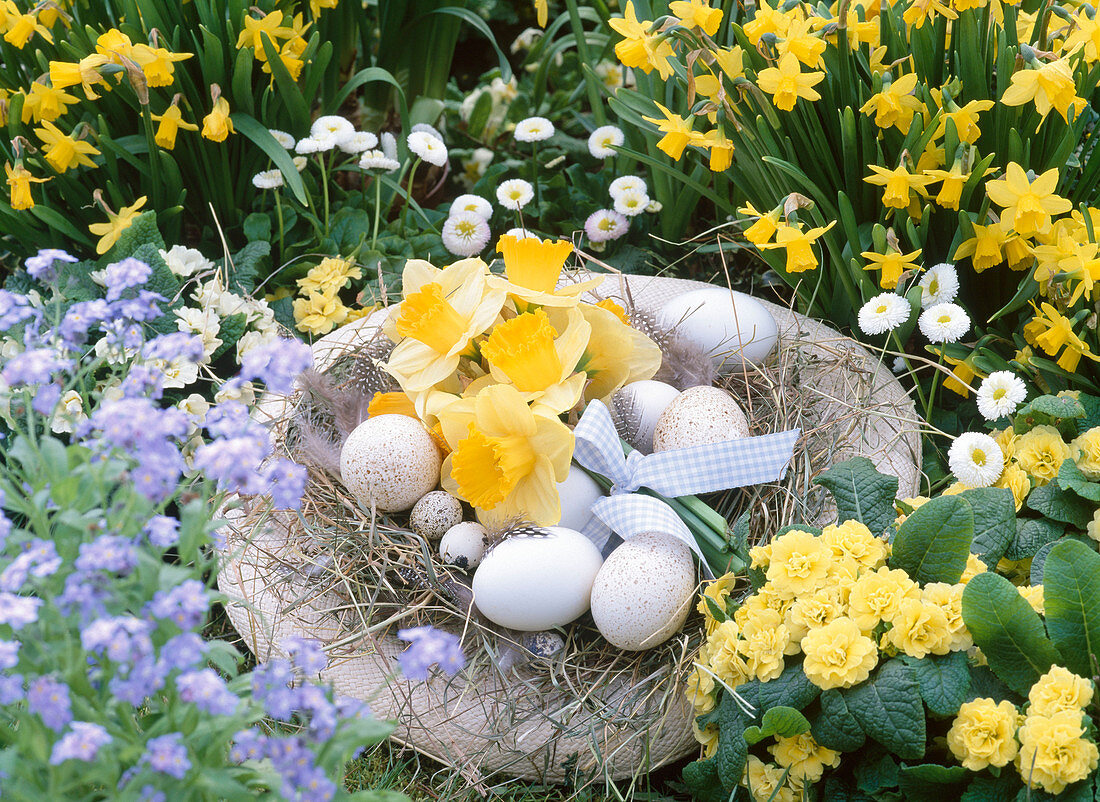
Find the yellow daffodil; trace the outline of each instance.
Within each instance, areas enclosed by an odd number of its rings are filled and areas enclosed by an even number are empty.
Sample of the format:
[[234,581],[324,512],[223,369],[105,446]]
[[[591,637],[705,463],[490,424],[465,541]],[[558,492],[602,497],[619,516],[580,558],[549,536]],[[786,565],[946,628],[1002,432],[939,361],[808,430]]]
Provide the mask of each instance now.
[[937,14],[951,20],[957,19],[959,14],[938,0],[912,0],[903,14],[903,21],[913,28],[919,30],[925,22],[933,19]]
[[310,7],[312,15],[315,19],[319,17],[322,9],[334,9],[337,7],[339,0],[310,0]]
[[936,203],[945,208],[958,210],[962,190],[970,176],[969,172],[962,172],[962,162],[957,160],[949,171],[939,170],[928,170],[924,173],[933,179],[933,183],[937,181],[942,181],[940,190],[934,199]]
[[7,177],[7,183],[10,189],[10,204],[13,210],[23,210],[32,208],[35,204],[31,192],[31,183],[43,183],[50,178],[35,178],[18,160],[14,168],[9,163],[5,162],[5,170]]
[[785,37],[780,41],[777,50],[781,57],[789,52],[794,55],[802,64],[811,69],[818,68],[823,65],[822,55],[826,49],[827,43],[821,38],[813,34],[813,20],[794,20],[790,25]]
[[882,129],[895,127],[903,134],[907,134],[915,113],[923,107],[922,102],[913,94],[916,87],[917,77],[915,73],[909,73],[884,86],[882,90],[871,97],[859,110],[863,113],[869,115],[873,113],[875,125]]
[[254,58],[259,61],[266,61],[267,57],[262,38],[265,34],[277,48],[280,40],[292,37],[296,34],[291,28],[283,26],[283,11],[275,10],[259,18],[246,14],[243,19],[244,28],[240,33],[236,44],[237,48],[252,47],[254,52]]
[[659,347],[645,334],[629,325],[613,310],[586,303],[578,307],[591,329],[591,335],[578,368],[586,373],[591,380],[584,393],[585,400],[606,399],[627,383],[650,379],[661,366],[662,353]]
[[974,379],[982,376],[975,369],[972,362],[973,355],[961,360],[942,353],[940,354],[948,365],[952,366],[952,374],[944,380],[943,387],[965,398],[969,397]]
[[1045,302],[1037,309],[1032,301],[1032,305],[1036,313],[1029,325],[1034,344],[1042,348],[1048,355],[1053,356],[1064,348],[1057,361],[1058,366],[1071,373],[1076,370],[1083,355],[1094,361],[1100,361],[1098,357],[1092,354],[1088,345],[1073,330],[1073,321],[1058,312],[1054,306]]
[[625,9],[623,18],[612,18],[608,22],[611,28],[625,38],[614,46],[616,55],[625,66],[640,69],[648,75],[655,68],[663,81],[667,79],[674,73],[669,59],[675,57],[671,45],[660,36],[649,31],[652,23],[638,21],[633,3],[628,0]]
[[141,67],[149,87],[162,87],[171,85],[174,80],[174,63],[191,58],[193,53],[173,53],[162,47],[153,48],[143,44],[134,46],[132,59]]
[[122,66],[124,58],[132,60],[133,44],[129,36],[116,29],[110,29],[98,37],[96,41],[96,52],[107,57],[111,62]]
[[557,286],[566,261],[573,252],[573,244],[565,240],[542,240],[532,237],[520,239],[505,235],[498,242],[497,249],[503,256],[506,277],[491,277],[490,282],[495,288],[505,291],[516,301],[520,311],[524,311],[528,305],[552,306],[571,306],[577,303],[581,294],[602,282],[599,278]]
[[919,266],[914,264],[914,260],[921,254],[921,249],[905,254],[888,247],[888,254],[882,255],[872,252],[862,252],[861,255],[870,263],[864,266],[864,270],[881,270],[880,287],[884,289],[892,289],[896,287],[903,272],[910,269],[920,270]]
[[21,114],[22,123],[27,124],[31,122],[52,122],[64,115],[68,106],[80,102],[77,97],[63,90],[35,81],[26,92]]
[[953,121],[960,141],[972,145],[979,139],[981,131],[978,125],[978,114],[993,109],[995,102],[990,100],[971,100],[962,107],[958,107],[953,111],[944,110],[932,139],[937,139],[944,135],[948,119]]
[[904,163],[892,170],[870,163],[869,168],[875,175],[863,178],[865,182],[884,187],[884,192],[882,200],[884,207],[902,209],[908,208],[911,201],[911,194],[915,193],[921,197],[928,197],[924,186],[934,181],[934,177],[909,172]]
[[474,506],[480,519],[489,524],[515,519],[527,520],[542,525],[555,524],[560,518],[561,512],[557,486],[568,474],[574,446],[573,433],[557,418],[557,414],[538,405],[530,406],[512,385],[498,384],[483,388],[475,397],[455,400],[439,412],[439,420],[444,437],[452,452],[444,461],[442,468],[442,485],[444,489]]
[[347,320],[349,311],[335,292],[310,292],[303,298],[294,299],[292,306],[297,329],[313,335],[324,335]]
[[772,34],[779,38],[784,38],[794,16],[779,10],[780,4],[777,0],[774,6],[770,4],[765,0],[760,0],[754,17],[743,25],[743,31],[754,47],[759,47],[760,39],[767,34]]
[[87,55],[77,63],[49,61],[49,75],[51,84],[54,89],[61,89],[78,85],[82,86],[88,100],[96,100],[100,96],[94,91],[94,86],[98,84],[109,88],[99,69],[111,61],[108,57],[98,53]]
[[96,252],[101,255],[107,253],[114,245],[125,230],[130,227],[147,201],[147,196],[141,196],[130,206],[123,207],[117,214],[105,208],[108,218],[108,222],[90,224],[88,228],[92,234],[100,237],[96,247]]
[[724,14],[720,8],[712,8],[706,0],[673,0],[669,5],[669,11],[678,18],[685,27],[699,27],[709,36],[715,36]]
[[773,96],[773,104],[782,111],[791,111],[799,98],[815,101],[821,97],[812,87],[824,79],[824,72],[801,72],[799,60],[791,52],[779,58],[778,67],[770,67],[760,71],[757,77],[757,84],[761,90]]
[[719,127],[703,133],[692,133],[691,144],[707,149],[709,153],[708,167],[715,172],[721,172],[729,168],[731,163],[734,149],[733,145],[727,138],[723,129]]
[[218,97],[214,102],[211,112],[203,119],[202,136],[214,142],[223,142],[230,133],[236,133],[230,115],[230,108],[224,97]]
[[666,119],[660,120],[655,118],[643,117],[646,121],[657,126],[664,135],[657,143],[657,147],[674,160],[679,160],[682,156],[684,150],[693,135],[692,124],[693,117],[684,118],[674,114],[661,104],[654,102]]
[[1073,286],[1072,294],[1068,302],[1072,306],[1083,294],[1087,301],[1092,302],[1094,285],[1100,278],[1100,247],[1093,241],[1076,244],[1071,256],[1062,260],[1058,264],[1059,269],[1067,275]]
[[560,413],[571,410],[580,399],[587,379],[586,373],[575,371],[590,340],[591,327],[577,308],[571,307],[554,314],[560,324],[564,318],[564,327],[560,334],[545,309],[538,308],[497,324],[481,345],[481,353],[488,363],[492,379],[515,386],[529,403],[537,403]]
[[494,324],[507,296],[504,288],[489,284],[488,266],[478,258],[460,260],[440,270],[424,260],[408,260],[403,273],[403,299],[386,323],[387,334],[398,343],[384,369],[397,379],[403,390],[413,398],[452,377],[459,367],[461,354],[470,350],[473,339],[485,332]]
[[741,47],[736,45],[731,48],[717,48],[711,52],[724,75],[732,82],[744,76],[744,52]]
[[814,269],[820,264],[812,246],[816,239],[835,225],[836,221],[832,221],[827,226],[814,228],[805,231],[801,230],[801,224],[794,226],[784,223],[777,230],[775,236],[775,242],[757,246],[765,250],[769,249],[784,248],[786,252],[786,262],[784,268],[788,273],[798,273]]
[[184,120],[175,99],[172,104],[167,107],[162,115],[151,115],[153,120],[159,123],[154,138],[157,145],[171,151],[175,146],[178,130],[195,131],[199,130],[199,126]]
[[1001,97],[1001,102],[1007,106],[1018,106],[1033,101],[1041,118],[1045,118],[1052,108],[1067,122],[1069,109],[1074,108],[1075,117],[1081,114],[1087,103],[1084,99],[1076,96],[1073,71],[1066,57],[1043,65],[1036,69],[1023,69],[1012,74],[1012,84]]
[[[297,81],[300,75],[305,63],[301,57],[308,46],[308,42],[302,37],[297,36],[286,41],[280,49],[279,54],[279,60],[293,80]],[[265,72],[273,75],[270,62],[264,62],[262,69]]]
[[4,35],[4,40],[21,50],[36,33],[40,34],[48,43],[53,44],[53,36],[49,29],[38,20],[34,10],[26,13],[17,15],[13,22],[9,21],[10,26]]
[[72,168],[81,165],[94,168],[96,165],[90,157],[101,153],[91,143],[77,139],[70,135],[65,134],[51,122],[43,122],[42,127],[34,130],[45,145],[45,159],[57,172],[63,173]]
[[1005,221],[1001,220],[1001,226],[1005,237],[1004,244],[1004,250],[1005,258],[1011,270],[1020,271],[1028,269],[1034,260],[1032,249],[1027,239],[1012,230],[1005,230]]
[[986,185],[986,192],[992,202],[1003,208],[1002,217],[1010,221],[1016,232],[1025,236],[1043,233],[1051,228],[1051,215],[1062,214],[1071,210],[1072,202],[1055,194],[1059,177],[1057,168],[1053,168],[1038,176],[1032,182],[1019,164],[1013,162],[1008,164],[1004,179],[988,181]]
[[750,203],[737,210],[738,214],[757,218],[756,222],[744,230],[744,235],[747,240],[758,247],[770,242],[778,229],[779,219],[782,213],[782,206],[778,206],[767,213],[758,212]]
[[1072,54],[1078,50],[1083,50],[1082,56],[1085,63],[1091,65],[1100,60],[1100,20],[1096,19],[1095,12],[1090,16],[1091,7],[1080,6],[1074,16],[1074,28],[1063,44],[1063,52]]
[[963,258],[970,257],[975,271],[979,273],[1004,261],[1003,249],[1004,235],[999,226],[993,224],[987,225],[972,223],[974,236],[961,243],[952,257],[956,261]]
[[548,0],[534,0],[534,4],[536,13],[537,24],[544,29],[548,21],[548,15],[549,11],[548,6]]

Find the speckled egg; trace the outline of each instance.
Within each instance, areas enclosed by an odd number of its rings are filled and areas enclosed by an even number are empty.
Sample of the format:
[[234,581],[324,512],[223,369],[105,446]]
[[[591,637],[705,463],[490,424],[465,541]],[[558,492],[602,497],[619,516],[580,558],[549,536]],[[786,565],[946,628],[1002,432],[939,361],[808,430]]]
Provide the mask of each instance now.
[[778,327],[770,312],[756,299],[742,293],[718,287],[711,287],[687,292],[670,300],[659,310],[658,319],[661,325],[699,346],[710,357],[718,371],[729,372],[742,368],[743,360],[758,365],[774,350],[778,340]]
[[421,421],[405,415],[387,414],[370,418],[359,425],[350,435],[342,448],[340,460],[342,482],[366,509],[373,505],[381,512],[396,512],[408,510],[422,497],[438,485],[442,460],[440,450]]
[[585,528],[592,516],[592,506],[605,495],[604,489],[581,467],[573,463],[565,480],[557,484],[561,513],[558,525],[580,531]]
[[654,452],[658,452],[726,441],[749,436],[749,430],[746,416],[732,396],[721,388],[709,386],[699,386],[686,389],[667,407],[656,425],[653,438]]
[[598,630],[610,643],[624,650],[637,651],[657,646],[679,631],[691,609],[696,587],[695,570],[690,549],[680,540],[669,534],[651,532],[638,535],[626,541],[612,552],[597,575],[592,589],[591,611]]
[[546,630],[567,624],[587,612],[593,581],[602,564],[602,556],[596,546],[581,533],[562,527],[552,526],[509,537],[495,546],[483,560],[473,578],[474,603],[484,616],[498,625],[525,632]]
[[462,522],[463,512],[460,500],[445,491],[431,491],[417,501],[410,514],[410,527],[417,534],[431,541],[439,540],[451,528]]
[[561,635],[552,631],[525,633],[521,639],[521,644],[534,658],[547,659],[551,658],[564,648],[565,642]]
[[634,448],[644,454],[650,454],[653,449],[653,436],[658,421],[665,410],[680,394],[679,390],[669,384],[654,380],[644,380],[627,384],[615,395],[613,401],[618,420],[620,435]]
[[483,559],[487,544],[487,530],[481,524],[474,522],[460,522],[447,530],[440,541],[439,546],[440,555],[445,563],[467,570],[477,567]]

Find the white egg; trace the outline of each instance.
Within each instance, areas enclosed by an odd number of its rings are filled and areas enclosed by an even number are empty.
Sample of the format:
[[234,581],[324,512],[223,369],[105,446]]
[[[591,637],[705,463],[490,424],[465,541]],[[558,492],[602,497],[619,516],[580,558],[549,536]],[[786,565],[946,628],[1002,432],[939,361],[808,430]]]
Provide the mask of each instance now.
[[743,359],[752,364],[761,364],[775,348],[778,338],[778,329],[774,318],[759,301],[746,294],[717,287],[712,287],[687,292],[668,301],[657,314],[660,325],[667,330],[672,330],[699,346],[711,359],[719,371],[728,373],[741,367]]
[[667,407],[657,424],[654,435],[654,453],[748,437],[749,432],[747,417],[729,393],[719,387],[699,386],[686,389]]
[[461,502],[449,493],[440,490],[429,492],[416,502],[410,514],[410,529],[428,540],[438,540],[452,527],[462,522],[463,513]]
[[660,416],[669,405],[680,395],[680,391],[666,383],[654,380],[642,380],[625,385],[614,397],[615,409],[623,416],[622,425],[625,430],[619,432],[630,445],[645,455],[653,451],[653,434]]
[[665,641],[681,629],[691,608],[696,588],[695,570],[690,549],[680,540],[669,534],[650,532],[632,537],[610,554],[596,577],[591,593],[591,611],[598,630],[610,643],[624,650],[636,651],[654,647]]
[[486,555],[473,578],[474,603],[484,616],[498,625],[521,631],[537,631],[565,625],[588,611],[592,583],[602,564],[602,556],[594,544],[579,532],[562,527],[548,527],[532,534],[512,535],[497,545]]
[[557,484],[561,510],[561,517],[557,525],[576,530],[583,530],[592,516],[592,506],[605,495],[604,489],[581,467],[573,463],[565,480]]
[[408,510],[422,497],[436,487],[439,481],[442,458],[439,449],[426,428],[420,421],[406,415],[388,414],[370,418],[359,425],[350,435],[341,450],[340,463],[343,483],[366,509],[373,504],[379,512],[395,512]]
[[475,522],[460,522],[449,529],[443,536],[439,544],[440,555],[444,562],[467,570],[477,567],[481,562],[484,556],[487,544],[487,531],[484,526]]

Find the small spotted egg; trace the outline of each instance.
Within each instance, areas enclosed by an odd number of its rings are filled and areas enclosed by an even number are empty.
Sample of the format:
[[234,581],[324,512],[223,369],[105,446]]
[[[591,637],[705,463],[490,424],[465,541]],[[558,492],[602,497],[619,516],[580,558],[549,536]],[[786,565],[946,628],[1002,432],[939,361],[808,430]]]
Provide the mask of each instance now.
[[652,648],[662,643],[680,630],[691,608],[696,586],[694,563],[689,547],[673,535],[649,531],[630,538],[610,554],[597,575],[592,588],[591,612],[598,630],[610,643],[624,650],[635,651]]
[[561,635],[552,631],[526,632],[521,639],[521,644],[534,658],[550,659],[564,648],[565,642]]
[[687,389],[669,404],[658,421],[653,435],[654,453],[720,442],[749,436],[749,430],[746,416],[732,396],[721,388],[709,386],[699,386]]
[[475,522],[460,522],[449,529],[443,536],[439,544],[440,556],[446,564],[454,565],[462,569],[467,570],[477,567],[481,562],[484,556],[487,544],[487,530],[482,525]]
[[415,533],[429,540],[439,540],[449,529],[462,522],[463,511],[459,500],[445,491],[428,492],[413,507],[410,516],[410,526]]
[[412,417],[396,414],[387,414],[370,418],[359,425],[348,438],[341,451],[341,476],[344,484],[366,509],[373,504],[379,512],[397,512],[407,510],[438,485],[442,460],[439,449],[424,425]]

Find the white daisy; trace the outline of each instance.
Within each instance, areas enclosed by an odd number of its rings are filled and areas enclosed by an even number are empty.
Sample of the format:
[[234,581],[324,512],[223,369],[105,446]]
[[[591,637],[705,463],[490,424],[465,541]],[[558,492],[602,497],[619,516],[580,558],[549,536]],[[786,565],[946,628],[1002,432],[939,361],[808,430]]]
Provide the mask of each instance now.
[[946,263],[940,263],[928,269],[919,282],[922,292],[921,308],[927,308],[935,304],[951,302],[955,300],[959,290],[959,283],[957,270],[953,265]]
[[461,257],[470,257],[479,254],[487,245],[491,235],[489,225],[481,216],[474,212],[460,212],[449,217],[442,227],[442,242],[449,252]]
[[648,189],[644,180],[641,177],[630,175],[615,178],[611,183],[609,189],[610,196],[614,199],[624,192],[630,190],[639,191],[648,194]]
[[380,146],[382,151],[388,158],[396,160],[398,156],[397,142],[395,137],[392,133],[387,131],[380,134]]
[[858,325],[865,334],[873,336],[882,334],[894,330],[908,321],[911,311],[908,301],[903,297],[891,292],[885,292],[874,297],[864,304],[858,314]]
[[624,133],[619,127],[612,125],[604,125],[593,131],[588,140],[588,149],[593,157],[601,159],[609,158],[616,155],[615,147],[624,145]]
[[275,129],[269,129],[269,133],[277,142],[280,146],[287,150],[293,150],[297,141],[289,133]]
[[629,223],[626,217],[611,209],[601,209],[591,214],[586,220],[584,227],[589,240],[594,243],[602,243],[618,239],[626,233],[629,227]]
[[344,152],[350,154],[356,154],[373,149],[377,146],[378,142],[377,136],[369,132],[356,131],[351,136],[339,141],[337,146]]
[[255,187],[259,189],[274,189],[284,185],[284,179],[280,170],[276,169],[271,169],[255,174],[252,178],[252,182]]
[[337,115],[327,115],[318,118],[311,126],[310,131],[311,137],[320,138],[332,139],[335,145],[349,138],[355,134],[355,129],[351,121]]
[[958,341],[970,329],[970,320],[966,312],[959,305],[952,303],[942,303],[931,306],[923,311],[918,321],[921,332],[933,343],[949,343]]
[[464,194],[457,197],[452,203],[449,214],[453,215],[460,212],[472,212],[478,215],[488,222],[492,215],[492,206],[490,202],[484,198],[471,194]]
[[298,172],[301,173],[306,167],[308,163],[308,159],[304,156],[296,156],[292,158],[292,162]]
[[509,236],[519,240],[524,239],[538,239],[537,235],[523,228],[517,227],[507,230],[503,236]]
[[448,151],[442,140],[425,131],[415,131],[409,135],[407,142],[409,149],[418,157],[435,166],[442,166],[447,163]]
[[359,167],[364,170],[377,170],[387,172],[391,172],[400,168],[400,163],[395,159],[389,157],[381,151],[377,150],[369,150],[361,156],[359,163]]
[[633,217],[641,214],[645,212],[650,200],[648,196],[644,191],[640,191],[636,189],[630,189],[622,192],[614,198],[613,206],[616,212],[627,217]]
[[295,148],[296,153],[304,155],[329,151],[336,147],[337,143],[336,139],[332,137],[323,135],[319,136],[311,135],[300,140],[296,143]]
[[1000,477],[1004,468],[1003,454],[997,443],[990,435],[977,432],[968,432],[957,437],[949,449],[948,456],[950,470],[961,483],[971,488],[992,486]]
[[546,117],[534,116],[525,119],[516,124],[514,135],[515,139],[520,142],[536,142],[546,140],[554,134],[554,126]]
[[1008,370],[994,371],[983,380],[976,393],[977,405],[980,413],[988,420],[992,421],[1013,413],[1026,398],[1026,385],[1022,380]]
[[427,133],[433,136],[441,142],[444,142],[444,138],[441,132],[429,124],[425,123],[419,123],[412,126],[410,133],[423,132]]
[[518,178],[504,181],[497,187],[496,196],[500,205],[509,210],[519,211],[534,199],[534,191],[530,182]]

